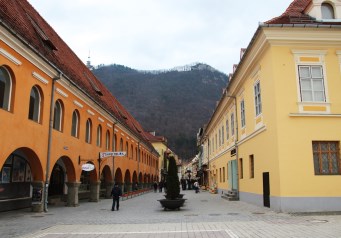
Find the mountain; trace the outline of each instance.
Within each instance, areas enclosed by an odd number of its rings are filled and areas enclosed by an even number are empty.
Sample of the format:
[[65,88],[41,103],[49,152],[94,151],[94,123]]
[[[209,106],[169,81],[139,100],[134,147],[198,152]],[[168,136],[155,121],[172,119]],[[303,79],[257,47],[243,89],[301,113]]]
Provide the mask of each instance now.
[[215,107],[216,103],[220,98],[222,93],[222,89],[226,87],[228,79],[226,75],[205,64],[198,63],[166,70],[137,70],[124,66],[115,64],[106,66],[102,65],[93,69],[93,73],[98,77],[128,111],[136,118],[146,131],[156,131],[157,135],[165,136],[168,140],[168,146],[183,159],[187,160],[193,157],[197,153],[196,142],[196,134],[199,128],[207,123]]

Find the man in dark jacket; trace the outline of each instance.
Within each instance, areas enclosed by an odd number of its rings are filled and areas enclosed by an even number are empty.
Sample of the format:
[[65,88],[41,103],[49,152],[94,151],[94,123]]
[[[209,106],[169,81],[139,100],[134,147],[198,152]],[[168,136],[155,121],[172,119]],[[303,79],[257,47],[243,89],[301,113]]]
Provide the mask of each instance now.
[[119,188],[118,184],[115,184],[113,188],[112,187],[111,195],[113,199],[112,210],[113,212],[115,209],[115,203],[116,205],[116,210],[119,210],[119,200],[121,195],[122,197],[122,192],[120,186]]

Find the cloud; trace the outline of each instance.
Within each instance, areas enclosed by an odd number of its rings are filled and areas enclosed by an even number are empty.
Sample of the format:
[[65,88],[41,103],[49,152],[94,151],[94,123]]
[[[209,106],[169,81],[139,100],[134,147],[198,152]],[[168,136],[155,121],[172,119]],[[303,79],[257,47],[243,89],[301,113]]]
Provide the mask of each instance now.
[[204,62],[226,73],[231,72],[233,63],[238,63],[240,48],[246,48],[257,28],[260,21],[265,21],[282,14],[290,4],[290,0],[277,1],[263,0],[254,1],[208,0],[103,0],[99,1],[87,0],[66,0],[52,1],[30,0],[30,2],[78,56],[81,60],[86,61],[90,50],[92,65],[116,63],[139,69],[162,69],[195,62]]

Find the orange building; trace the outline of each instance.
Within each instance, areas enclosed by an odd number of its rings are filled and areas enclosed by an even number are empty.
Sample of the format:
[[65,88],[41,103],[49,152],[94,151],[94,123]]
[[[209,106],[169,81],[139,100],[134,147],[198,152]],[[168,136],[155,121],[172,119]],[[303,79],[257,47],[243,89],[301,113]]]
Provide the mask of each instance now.
[[[101,194],[108,197],[114,182],[119,183],[125,191],[129,191],[138,184],[140,188],[148,186],[154,179],[158,179],[158,154],[146,137],[143,128],[125,109],[81,61],[49,25],[26,0],[0,0],[0,172],[0,210],[8,210],[31,206],[33,211],[47,210],[47,203],[65,199],[67,206],[78,206],[79,199],[86,198],[92,201],[98,201]],[[126,156],[112,156],[100,158],[99,153],[108,151],[126,151]]]

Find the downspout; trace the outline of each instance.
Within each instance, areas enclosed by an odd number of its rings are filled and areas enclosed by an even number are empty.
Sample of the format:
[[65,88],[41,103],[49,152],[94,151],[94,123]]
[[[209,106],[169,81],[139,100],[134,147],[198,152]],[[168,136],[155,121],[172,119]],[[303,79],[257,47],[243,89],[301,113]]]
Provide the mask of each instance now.
[[58,76],[53,78],[52,83],[52,90],[51,95],[50,110],[49,121],[48,140],[47,157],[46,168],[45,177],[44,196],[44,212],[48,212],[47,203],[48,205],[48,190],[49,182],[50,164],[51,156],[52,136],[53,123],[54,109],[54,102],[55,86],[55,82],[60,79],[61,79],[62,74],[60,71]]
[[[117,122],[114,122],[113,125],[113,144],[112,142],[113,146],[112,151],[117,152],[115,151],[116,149],[115,133],[115,126]],[[116,183],[115,178],[115,168],[114,166],[115,156],[113,156],[113,165],[112,169],[113,175],[113,182]]]
[[207,134],[208,146],[208,154],[207,152],[208,156],[208,166],[207,166],[209,170],[209,172],[207,178],[208,182],[208,186],[210,186],[210,176],[211,172],[210,167],[210,140],[208,135]]
[[139,175],[140,173],[139,169],[140,157],[140,141],[138,141],[138,145],[137,156],[137,161],[138,159],[137,164],[137,171],[138,175],[137,173],[138,179],[138,184],[140,187],[140,181],[141,183]]
[[239,167],[238,150],[239,135],[238,130],[238,121],[237,100],[236,96],[230,96],[234,98],[235,106],[235,114],[236,134],[235,145],[236,153],[236,157],[237,177],[237,195],[239,199]]

